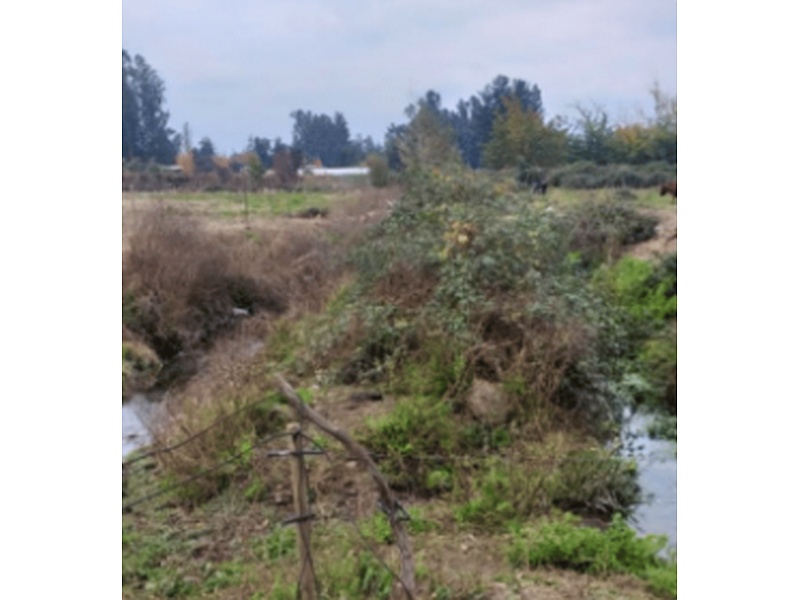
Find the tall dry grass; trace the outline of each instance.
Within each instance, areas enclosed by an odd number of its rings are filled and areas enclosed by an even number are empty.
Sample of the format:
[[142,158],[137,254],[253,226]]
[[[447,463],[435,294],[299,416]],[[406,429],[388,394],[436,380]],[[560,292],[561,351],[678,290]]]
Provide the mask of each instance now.
[[277,316],[287,312],[313,310],[322,304],[341,273],[343,266],[328,237],[315,228],[288,224],[281,228],[262,226],[224,230],[214,227],[187,212],[160,203],[129,216],[126,250],[123,255],[123,325],[153,348],[162,360],[171,361],[180,354],[208,348],[220,335],[233,331],[248,315]]
[[[159,384],[170,389],[164,400],[164,417],[152,433],[158,446],[167,447],[193,436],[231,413],[238,415],[173,452],[158,456],[159,465],[179,481],[219,462],[234,450],[282,428],[284,418],[264,404],[248,408],[264,398],[267,368],[257,353],[268,341],[278,319],[291,319],[320,309],[348,274],[344,256],[369,224],[356,214],[363,209],[378,210],[386,203],[380,193],[358,201],[358,207],[341,206],[336,219],[317,220],[277,219],[254,221],[250,227],[226,224],[165,203],[154,203],[126,214],[123,260],[123,335],[152,347],[164,364]],[[187,489],[185,500],[192,502],[209,497],[228,485],[234,466]]]

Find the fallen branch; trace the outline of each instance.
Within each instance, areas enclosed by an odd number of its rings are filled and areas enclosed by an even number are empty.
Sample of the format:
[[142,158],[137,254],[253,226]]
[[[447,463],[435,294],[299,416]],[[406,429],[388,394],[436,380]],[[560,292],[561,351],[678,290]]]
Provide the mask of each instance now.
[[275,378],[283,397],[295,410],[300,418],[306,419],[342,444],[356,460],[360,461],[367,469],[377,485],[381,504],[388,518],[400,553],[401,563],[400,583],[405,596],[411,600],[415,599],[415,583],[414,566],[410,539],[403,524],[403,518],[407,516],[385,479],[365,448],[344,432],[338,429],[318,413],[306,405],[283,377],[278,374]]

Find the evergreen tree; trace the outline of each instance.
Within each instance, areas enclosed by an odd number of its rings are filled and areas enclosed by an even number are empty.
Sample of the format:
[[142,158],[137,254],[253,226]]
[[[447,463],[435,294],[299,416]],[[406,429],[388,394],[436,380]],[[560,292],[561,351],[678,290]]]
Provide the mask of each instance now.
[[180,138],[168,126],[169,114],[164,107],[164,99],[165,85],[156,72],[139,54],[132,59],[129,54],[123,49],[122,60],[123,90],[122,100],[123,158],[138,158],[142,160],[151,160],[163,164],[173,164],[180,145]]
[[270,140],[266,138],[261,138],[256,136],[249,139],[247,149],[248,152],[254,152],[259,158],[262,165],[266,168],[271,168],[273,161],[273,154]]
[[204,137],[200,142],[199,148],[193,150],[194,162],[197,170],[201,172],[210,172],[214,170],[214,164],[215,148],[210,138]]
[[295,120],[293,128],[293,148],[300,150],[309,160],[320,160],[324,166],[331,167],[347,166],[356,163],[359,158],[350,139],[350,133],[346,120],[342,114],[338,112],[332,118],[324,114],[317,115],[308,111],[296,110],[289,115]]
[[505,113],[506,109],[505,99],[515,99],[521,109],[543,115],[543,109],[540,89],[535,85],[531,85],[521,79],[511,80],[503,75],[499,75],[477,95],[473,95],[468,101],[461,101],[453,118],[453,128],[457,136],[459,147],[466,162],[474,168],[480,166],[484,148],[492,136],[492,127],[497,116]]

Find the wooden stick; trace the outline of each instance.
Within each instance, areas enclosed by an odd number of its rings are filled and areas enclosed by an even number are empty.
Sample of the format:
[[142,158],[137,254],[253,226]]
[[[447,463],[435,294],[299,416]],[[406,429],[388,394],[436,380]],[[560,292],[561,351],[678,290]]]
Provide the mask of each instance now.
[[415,577],[412,550],[410,540],[402,521],[398,516],[396,509],[400,506],[387,482],[365,448],[344,432],[338,429],[323,417],[304,403],[284,378],[279,373],[275,378],[282,395],[295,410],[301,418],[309,420],[320,429],[338,441],[358,460],[365,466],[377,485],[381,501],[386,511],[401,558],[400,590],[395,585],[395,597],[400,593],[411,600],[415,599]]
[[311,551],[311,521],[305,517],[309,515],[307,475],[303,457],[303,446],[300,425],[296,423],[290,423],[286,430],[293,434],[290,447],[293,451],[292,470],[292,480],[294,503],[297,521],[298,550],[300,562],[300,600],[316,600],[315,574]]

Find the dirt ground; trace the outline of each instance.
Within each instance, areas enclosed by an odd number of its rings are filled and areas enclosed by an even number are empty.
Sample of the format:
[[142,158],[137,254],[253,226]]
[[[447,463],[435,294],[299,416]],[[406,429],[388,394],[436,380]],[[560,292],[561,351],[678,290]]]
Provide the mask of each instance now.
[[641,210],[646,214],[654,215],[659,218],[659,224],[657,227],[657,234],[655,238],[632,246],[628,253],[632,257],[640,259],[649,259],[654,258],[660,255],[671,253],[677,253],[677,208],[669,208],[665,209],[657,209]]

